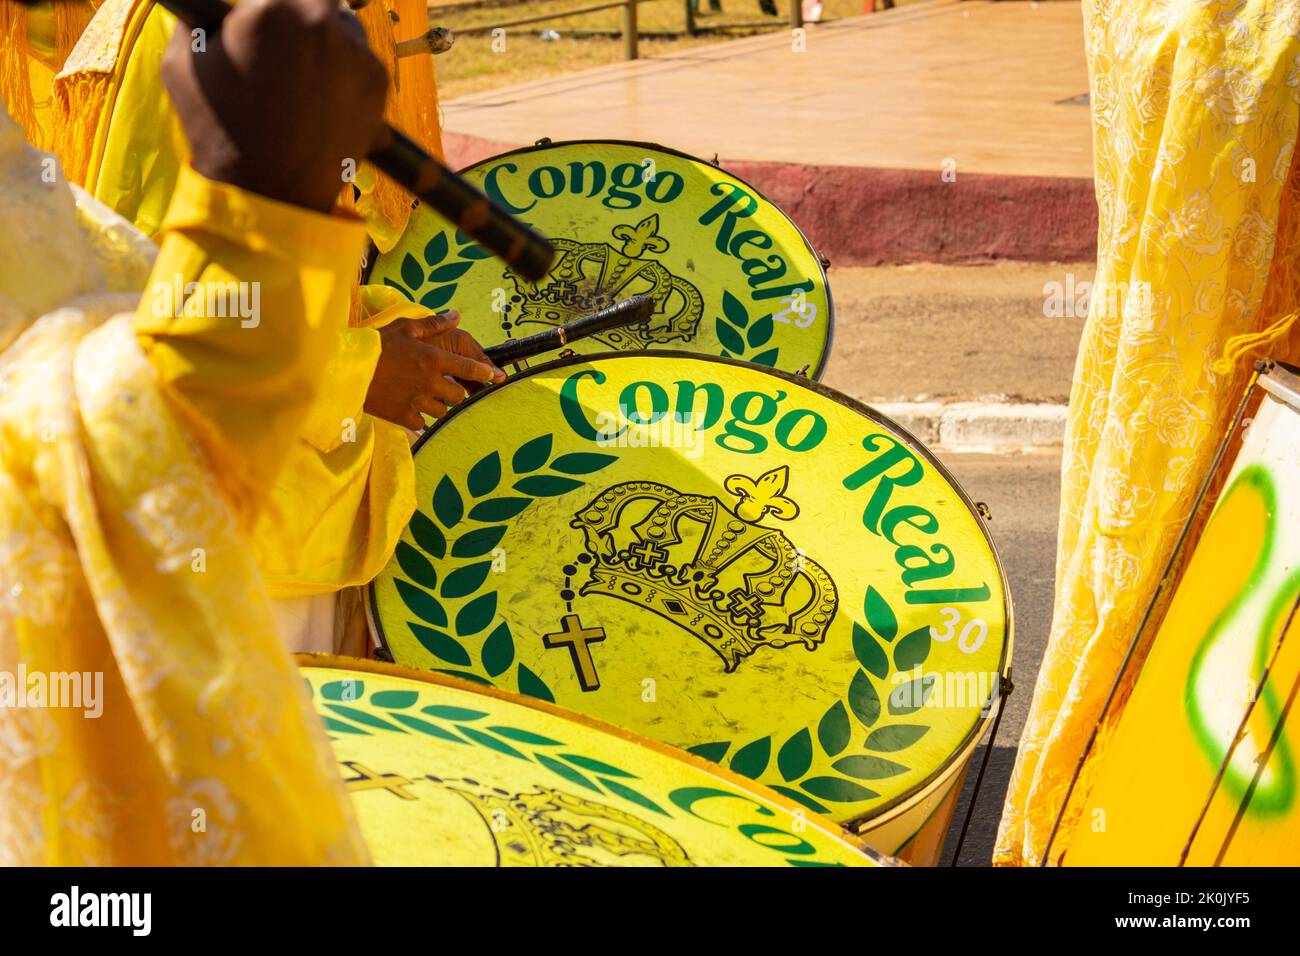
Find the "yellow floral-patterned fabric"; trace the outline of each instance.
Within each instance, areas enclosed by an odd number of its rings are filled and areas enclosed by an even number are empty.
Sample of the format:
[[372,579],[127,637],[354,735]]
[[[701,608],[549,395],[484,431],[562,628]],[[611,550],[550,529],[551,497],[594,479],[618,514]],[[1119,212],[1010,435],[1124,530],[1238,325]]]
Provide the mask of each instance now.
[[[0,110],[0,672],[29,689],[32,677],[81,674],[87,691],[103,676],[96,706],[0,706],[0,865],[355,864],[368,861],[348,797],[296,667],[280,642],[248,534],[311,404],[346,311],[352,265],[364,239],[360,221],[306,212],[184,173],[152,268],[153,247],[89,197],[40,176],[44,155],[25,145],[18,127]],[[160,294],[178,276],[186,283],[259,283],[260,323],[254,328],[202,311],[203,296],[189,296],[180,315],[156,308]]]
[[[1064,452],[1054,620],[1005,804],[994,863],[1034,865],[1040,862],[1066,789],[1145,610],[1258,357],[1300,358],[1295,311],[1300,305],[1300,169],[1293,160],[1300,117],[1300,0],[1132,0],[1084,0],[1085,41],[1089,64],[1099,225],[1096,279],[1075,373]],[[1089,761],[1050,851],[1054,862],[1067,847],[1095,765]],[[1104,752],[1105,729],[1094,753]]]

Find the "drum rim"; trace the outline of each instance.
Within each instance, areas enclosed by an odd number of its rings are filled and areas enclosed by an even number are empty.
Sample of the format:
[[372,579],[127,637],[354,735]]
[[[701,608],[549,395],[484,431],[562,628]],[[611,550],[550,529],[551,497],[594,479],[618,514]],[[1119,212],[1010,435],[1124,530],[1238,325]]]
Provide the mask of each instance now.
[[330,670],[350,670],[418,681],[489,697],[555,716],[672,758],[722,780],[744,792],[758,797],[800,818],[866,856],[879,866],[904,866],[898,860],[869,846],[846,826],[789,799],[756,781],[745,778],[724,767],[667,743],[557,704],[435,671],[420,670],[400,664],[327,653],[293,653],[295,665],[300,669],[307,667]]
[[[1015,619],[1013,602],[1003,561],[986,523],[962,485],[946,467],[912,432],[871,406],[809,377],[732,358],[668,349],[634,351],[606,351],[557,359],[530,367],[509,377],[499,385],[479,391],[424,431],[410,449],[412,461],[423,446],[448,423],[469,408],[505,387],[536,374],[599,360],[648,357],[711,362],[748,369],[780,378],[793,385],[806,388],[873,421],[896,431],[945,479],[974,518],[991,553],[998,572],[1006,614],[1006,632],[997,673],[1006,681],[1011,674]],[[946,783],[950,775],[963,769],[996,716],[996,710],[979,717],[946,758],[916,785],[860,815],[848,818],[838,825],[846,828],[872,824],[873,828],[904,814],[916,803],[921,802]],[[375,584],[379,574],[365,585],[363,592],[366,616],[373,636],[383,650],[391,655],[375,606]],[[998,687],[999,707],[1006,707],[1006,697]]]
[[1276,360],[1266,371],[1262,371],[1258,378],[1259,386],[1275,399],[1300,414],[1300,369]]
[[[645,141],[610,138],[595,138],[546,141],[513,148],[463,166],[458,171],[463,174],[489,163],[513,156],[567,146],[594,145],[614,145],[646,149],[670,155],[718,170],[741,184],[779,212],[794,229],[815,263],[827,300],[827,321],[825,342],[818,364],[809,377],[819,380],[825,369],[834,344],[835,322],[835,310],[831,286],[822,257],[801,227],[785,209],[748,181],[730,170],[673,147]],[[632,354],[643,354],[654,350],[628,351]],[[376,262],[381,257],[377,255],[373,258]]]

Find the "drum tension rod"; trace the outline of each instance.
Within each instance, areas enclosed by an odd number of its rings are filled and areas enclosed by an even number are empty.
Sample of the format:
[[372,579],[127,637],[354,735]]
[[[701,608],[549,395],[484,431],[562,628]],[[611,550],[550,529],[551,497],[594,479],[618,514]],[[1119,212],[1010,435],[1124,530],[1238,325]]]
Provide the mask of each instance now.
[[1011,676],[1012,669],[1008,666],[1008,673],[999,677],[997,708],[989,737],[972,790],[957,842],[949,866],[954,868],[959,865],[960,856],[975,809],[980,795],[988,764],[995,746],[1000,724],[1005,708],[1005,702],[1014,691],[1014,683]]

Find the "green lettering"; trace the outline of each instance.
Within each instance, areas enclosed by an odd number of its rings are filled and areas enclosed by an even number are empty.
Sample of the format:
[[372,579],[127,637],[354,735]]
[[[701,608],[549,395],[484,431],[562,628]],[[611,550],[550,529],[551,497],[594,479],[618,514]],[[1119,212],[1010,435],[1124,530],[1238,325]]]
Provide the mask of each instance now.
[[723,197],[698,220],[701,225],[710,225],[716,220],[723,217],[715,243],[719,252],[727,253],[735,223],[738,218],[747,218],[757,211],[758,203],[754,197],[734,183],[720,182],[714,184],[710,189],[711,193]]
[[[933,544],[929,549],[929,554],[917,545],[902,545],[895,553],[895,559],[899,565],[905,569],[901,575],[902,582],[909,587],[919,582],[944,577],[952,573],[955,567],[955,561],[951,550],[944,544]],[[943,560],[937,561],[931,558],[930,553]],[[912,563],[919,559],[919,563]]]
[[[918,506],[910,505],[900,505],[886,513],[881,520],[881,532],[887,540],[896,545],[901,544],[894,536],[894,532],[899,524],[905,524],[927,534],[934,534],[938,529],[939,525],[937,519],[927,510]],[[922,523],[917,523],[916,518],[923,519]]]
[[911,604],[941,604],[978,603],[988,600],[991,593],[986,582],[979,587],[969,588],[957,588],[937,590],[922,590],[910,591],[905,594],[905,602]]
[[[675,411],[679,421],[684,422],[691,421],[697,430],[705,430],[713,426],[721,416],[725,399],[724,393],[720,385],[711,381],[701,385],[684,380],[680,380],[674,383],[677,387]],[[702,419],[695,421],[695,396],[702,391],[706,397],[706,406]]]
[[522,214],[532,209],[538,202],[534,199],[528,206],[517,206],[510,202],[503,193],[498,182],[498,175],[503,170],[512,173],[518,172],[518,168],[515,164],[506,162],[492,167],[487,174],[484,181],[484,190],[489,197],[502,206],[508,211],[515,214]]
[[[880,533],[877,526],[894,487],[915,485],[923,477],[924,471],[920,463],[905,446],[887,434],[875,434],[863,439],[863,447],[873,452],[879,449],[881,441],[888,442],[890,446],[861,468],[844,479],[842,485],[851,490],[858,490],[873,481],[880,480],[864,512],[863,523],[872,533]],[[890,470],[900,466],[902,470],[895,474],[890,474]]]
[[560,389],[560,405],[565,420],[574,433],[589,440],[610,439],[622,434],[626,429],[621,429],[613,435],[600,432],[588,422],[583,413],[582,404],[578,397],[578,385],[581,380],[590,377],[598,386],[606,381],[606,376],[598,369],[585,369],[575,373],[565,380]]

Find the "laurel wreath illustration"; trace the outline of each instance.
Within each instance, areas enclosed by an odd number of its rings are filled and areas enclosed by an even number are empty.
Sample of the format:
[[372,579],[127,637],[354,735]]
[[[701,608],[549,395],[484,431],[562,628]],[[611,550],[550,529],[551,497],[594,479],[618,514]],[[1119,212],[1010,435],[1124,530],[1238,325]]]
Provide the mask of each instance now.
[[364,680],[350,678],[321,684],[319,691],[322,717],[328,732],[341,734],[368,735],[373,729],[402,733],[410,730],[445,741],[482,747],[522,760],[537,763],[567,781],[602,795],[607,792],[663,816],[672,815],[627,783],[639,779],[637,775],[606,762],[558,748],[569,748],[563,742],[523,729],[501,724],[485,724],[488,712],[448,705],[428,705],[415,709],[420,700],[420,693],[412,690],[377,690],[369,693],[369,702],[383,715],[351,705],[365,699],[366,688]]
[[[417,508],[408,526],[412,537],[424,552],[441,561],[449,557],[470,560],[442,576],[421,550],[400,541],[395,554],[399,567],[410,580],[395,578],[395,586],[404,604],[423,623],[407,622],[418,642],[439,660],[457,667],[474,667],[471,656],[463,641],[487,630],[496,616],[499,592],[491,590],[481,592],[493,568],[493,553],[506,533],[509,521],[538,499],[562,495],[586,484],[580,477],[597,472],[615,461],[616,456],[590,452],[566,453],[551,459],[553,436],[546,433],[520,445],[511,456],[509,464],[513,479],[508,493],[497,493],[504,477],[501,455],[496,450],[479,460],[467,473],[464,494],[446,474],[441,478],[431,499],[432,516]],[[555,698],[546,683],[522,662],[515,664],[515,643],[508,623],[503,620],[487,636],[477,654],[484,674],[451,669],[443,672],[491,685],[514,664],[518,691],[551,702]],[[470,599],[450,616],[442,601]],[[479,525],[448,540],[451,533],[471,522]]]
[[[860,667],[852,678],[846,696],[832,704],[813,728],[805,727],[778,744],[770,734],[739,747],[726,765],[734,772],[759,782],[821,814],[830,811],[820,802],[853,803],[875,799],[881,795],[862,782],[888,779],[913,769],[899,762],[901,753],[920,741],[930,729],[928,725],[909,721],[880,722],[886,708],[891,717],[909,717],[928,703],[936,682],[933,674],[918,676],[897,687],[883,701],[871,677],[884,681],[890,676],[890,644],[895,670],[906,673],[924,663],[932,647],[929,624],[897,639],[898,617],[877,589],[869,586],[864,597],[864,613],[868,627],[854,621],[852,646]],[[719,741],[689,747],[689,751],[721,765],[735,742]],[[868,732],[863,747],[875,753],[842,755],[854,735],[854,719]],[[809,776],[817,747],[831,763],[838,775],[820,774]]]
[[[492,555],[509,529],[506,524],[539,499],[559,496],[587,484],[580,476],[590,476],[617,460],[614,455],[586,452],[562,454],[552,460],[553,436],[547,433],[521,444],[510,457],[510,490],[499,492],[506,477],[501,456],[496,450],[481,459],[468,471],[463,492],[446,474],[438,482],[430,503],[433,516],[417,508],[408,528],[419,549],[401,541],[396,548],[397,564],[405,577],[394,577],[396,592],[416,620],[406,621],[411,633],[430,654],[450,667],[431,669],[494,687],[513,666],[517,691],[553,703],[556,697],[544,680],[516,658],[515,641],[507,620],[491,628],[474,658],[469,642],[490,629],[497,615],[498,591],[485,589],[494,565]],[[864,625],[854,621],[851,643],[859,665],[843,698],[835,701],[814,726],[798,730],[782,741],[768,734],[736,748],[734,739],[693,745],[688,751],[761,783],[819,813],[829,813],[825,803],[860,803],[881,796],[867,784],[910,772],[901,755],[923,738],[930,728],[909,718],[927,704],[934,689],[934,674],[915,677],[882,696],[872,678],[885,683],[893,671],[907,673],[925,662],[932,648],[929,624],[900,637],[898,618],[884,597],[869,585],[863,600]],[[854,722],[867,732],[863,748],[871,753],[845,753],[855,733]],[[426,553],[441,563],[451,558],[467,561],[441,575]],[[811,773],[818,752],[836,773]]]
[[[401,284],[385,277],[385,284],[402,292],[409,298],[434,311],[444,308],[454,297],[458,281],[477,261],[490,258],[492,254],[476,244],[461,232],[456,230],[455,239],[457,244],[456,257],[451,261],[447,261],[451,245],[445,232],[439,232],[430,239],[423,250],[424,265],[410,253],[405,254],[400,267]],[[430,284],[432,289],[423,291]]]
[[715,318],[716,334],[723,347],[723,357],[732,357],[773,368],[778,360],[779,347],[758,351],[771,340],[774,333],[774,320],[771,312],[753,320],[741,301],[729,292],[724,290],[722,301],[722,314]]

